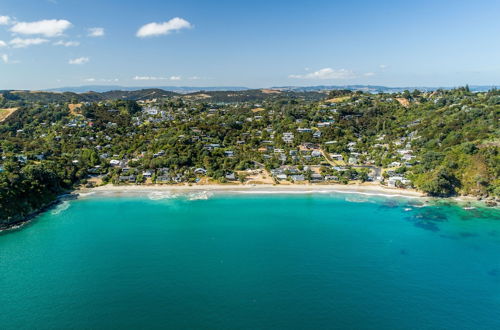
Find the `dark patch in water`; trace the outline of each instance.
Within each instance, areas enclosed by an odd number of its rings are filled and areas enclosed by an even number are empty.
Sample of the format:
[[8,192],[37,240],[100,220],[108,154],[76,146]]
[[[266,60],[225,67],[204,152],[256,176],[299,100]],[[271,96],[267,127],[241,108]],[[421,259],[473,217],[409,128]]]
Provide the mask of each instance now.
[[483,207],[479,207],[471,210],[467,210],[461,209],[458,213],[460,219],[465,221],[470,220],[476,219],[499,220],[500,218],[500,214],[498,210],[485,208]]
[[415,222],[415,226],[423,229],[431,231],[436,232],[440,230],[438,226],[433,222],[431,222],[423,220],[424,221],[419,221]]
[[495,237],[498,236],[498,232],[495,230],[489,232],[489,236]]
[[478,236],[477,234],[468,232],[461,232],[459,233],[460,237],[465,238],[473,237]]
[[404,249],[400,249],[400,254],[403,255],[408,255],[409,254],[408,250]]
[[419,212],[415,215],[415,217],[420,219],[424,219],[428,221],[439,222],[444,222],[448,220],[448,219],[445,213],[444,213],[437,210],[427,209]]
[[399,203],[395,201],[392,201],[388,200],[390,201],[386,201],[379,207],[382,208],[388,208],[392,209],[393,208],[397,208],[399,205]]
[[500,269],[496,268],[495,268],[493,269],[492,269],[489,271],[488,272],[489,275],[495,277],[500,277]]
[[411,222],[417,227],[427,230],[433,231],[435,232],[440,230],[437,224],[438,223],[447,221],[448,219],[445,213],[435,209],[427,209],[423,210],[419,210],[412,216],[405,219]]
[[417,208],[425,206],[425,204],[421,202],[410,202],[405,206],[410,207],[415,207]]

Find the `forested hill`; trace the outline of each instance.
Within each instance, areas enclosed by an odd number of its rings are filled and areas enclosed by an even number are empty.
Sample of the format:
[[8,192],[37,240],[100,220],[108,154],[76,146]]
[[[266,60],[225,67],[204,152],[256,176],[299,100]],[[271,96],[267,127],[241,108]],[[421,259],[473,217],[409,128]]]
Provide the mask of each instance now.
[[302,92],[270,90],[263,89],[236,91],[203,91],[186,94],[182,94],[155,88],[144,89],[131,91],[116,90],[98,93],[99,92],[88,92],[84,93],[64,92],[30,91],[6,90],[0,91],[0,95],[7,100],[30,103],[36,102],[40,103],[67,102],[95,102],[115,100],[121,100],[140,101],[176,97],[180,97],[197,101],[203,101],[219,103],[250,102],[257,102],[270,99],[281,98],[292,98],[308,100],[322,100],[327,94],[318,92]]
[[0,91],[0,93],[5,99],[15,101],[48,103],[59,102],[95,102],[120,99],[127,100],[134,100],[136,101],[149,99],[170,97],[180,95],[176,93],[159,89],[142,89],[144,90],[130,91],[111,91],[99,93],[95,92],[78,93],[68,92],[62,92],[26,91]]

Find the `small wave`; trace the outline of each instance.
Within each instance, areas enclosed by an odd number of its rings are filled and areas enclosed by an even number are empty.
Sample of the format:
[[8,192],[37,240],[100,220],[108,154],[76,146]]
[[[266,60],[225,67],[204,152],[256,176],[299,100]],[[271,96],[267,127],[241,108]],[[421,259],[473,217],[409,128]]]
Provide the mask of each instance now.
[[356,203],[364,203],[369,201],[365,198],[359,197],[358,198],[354,197],[346,197],[345,200],[349,202]]
[[148,198],[151,200],[157,200],[170,199],[178,197],[178,195],[171,192],[161,192],[158,191],[148,194]]
[[253,191],[239,190],[228,190],[227,193],[249,194],[254,194],[258,195],[267,194],[326,194],[334,192],[331,190],[257,190]]
[[412,210],[412,208],[411,208],[407,207],[409,208],[404,208],[404,212],[405,210],[407,212]]
[[70,202],[68,201],[64,201],[56,206],[55,209],[50,213],[53,215],[57,215],[66,210],[70,207]]
[[187,199],[191,201],[196,200],[208,200],[213,194],[213,193],[205,191],[201,192],[192,193],[188,194]]
[[84,198],[95,194],[97,192],[93,191],[92,192],[80,193],[78,193],[78,196]]

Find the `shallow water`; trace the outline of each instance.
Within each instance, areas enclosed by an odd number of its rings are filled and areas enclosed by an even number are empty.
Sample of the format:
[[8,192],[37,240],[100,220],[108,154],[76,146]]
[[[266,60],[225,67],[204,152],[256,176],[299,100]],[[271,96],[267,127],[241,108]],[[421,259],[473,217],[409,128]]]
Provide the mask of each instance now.
[[417,201],[359,195],[319,194],[283,195],[198,193],[186,195],[168,194],[145,197],[105,197],[93,195],[79,200],[68,201],[47,212],[23,229],[0,236],[0,329],[135,328],[248,329],[265,328],[300,329],[337,328],[444,329],[500,329],[500,211],[488,209],[467,210],[451,205],[421,207]]

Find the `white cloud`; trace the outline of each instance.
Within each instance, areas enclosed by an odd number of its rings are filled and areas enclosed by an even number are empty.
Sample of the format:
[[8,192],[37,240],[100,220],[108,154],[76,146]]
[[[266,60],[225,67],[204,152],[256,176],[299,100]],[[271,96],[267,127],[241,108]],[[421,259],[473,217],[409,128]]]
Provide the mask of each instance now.
[[83,80],[86,82],[117,82],[120,80],[117,78],[113,78],[109,79],[105,78],[98,79],[94,78],[87,78]]
[[81,57],[73,59],[72,59],[67,63],[74,65],[81,65],[89,62],[91,60],[87,57]]
[[0,47],[6,47],[7,45],[7,43],[1,40],[0,41]]
[[43,20],[32,22],[19,22],[13,25],[10,29],[10,31],[15,33],[27,35],[42,35],[46,37],[54,37],[62,35],[66,29],[68,29],[72,24],[68,21],[63,19],[59,20],[55,19],[49,20]]
[[337,70],[330,68],[324,68],[317,71],[302,75],[290,75],[289,78],[302,79],[349,79],[357,77],[354,72],[350,70],[342,69]]
[[134,79],[132,80],[149,80],[153,81],[160,80],[165,80],[176,81],[181,80],[181,77],[179,76],[164,77],[146,76],[136,76],[132,78]]
[[192,27],[191,23],[184,19],[177,17],[175,17],[166,22],[160,23],[155,23],[155,22],[144,25],[137,31],[136,36],[141,38],[155,36],[164,35],[168,34],[173,31],[177,31],[183,29],[190,28]]
[[10,45],[15,48],[23,48],[34,45],[39,45],[48,42],[48,40],[47,39],[37,38],[21,39],[23,38],[15,38],[9,42]]
[[388,66],[389,65],[381,64],[380,63],[379,68],[384,69],[386,69]]
[[136,76],[132,78],[134,79],[132,80],[160,80],[163,78],[159,77],[142,76]]
[[89,28],[88,31],[88,36],[93,37],[99,37],[104,36],[105,32],[104,33],[104,28],[96,27],[92,28]]
[[53,45],[58,46],[70,47],[75,46],[79,46],[80,44],[80,42],[76,41],[66,41],[60,40],[54,43],[53,44]]
[[11,18],[8,16],[0,16],[0,25],[7,25],[11,22]]
[[9,63],[9,56],[6,54],[2,54],[0,57],[4,63],[7,63],[5,64]]
[[365,75],[363,76],[370,77],[375,75],[375,73],[373,72],[368,72],[363,74]]

